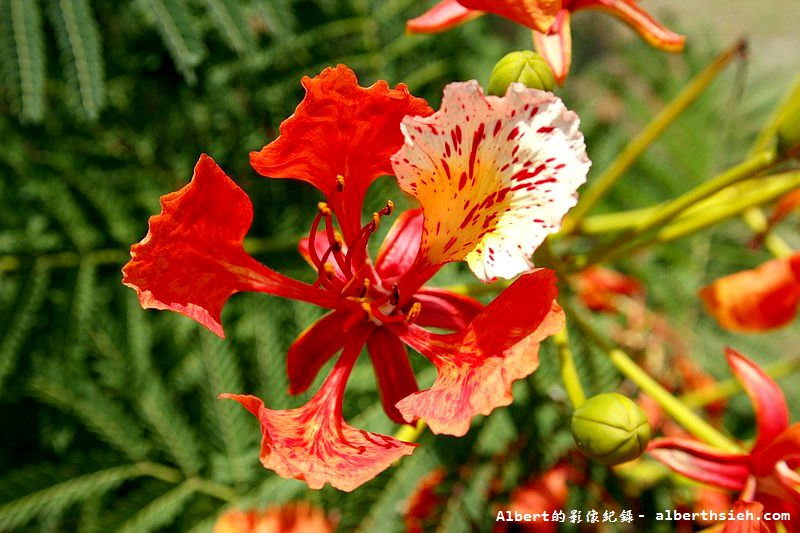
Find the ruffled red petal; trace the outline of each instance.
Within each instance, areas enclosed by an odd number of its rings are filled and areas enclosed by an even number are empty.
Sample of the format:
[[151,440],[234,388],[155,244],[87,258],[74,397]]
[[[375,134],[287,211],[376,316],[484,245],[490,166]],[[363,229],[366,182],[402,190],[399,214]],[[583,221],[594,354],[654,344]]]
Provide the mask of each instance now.
[[307,328],[298,336],[290,347],[287,354],[287,371],[290,384],[289,394],[298,394],[304,392],[313,382],[322,367],[344,346],[346,337],[343,333],[343,327],[349,315],[344,312],[334,311],[322,317]]
[[676,472],[689,478],[704,483],[726,489],[738,491],[742,490],[749,475],[748,456],[737,454],[728,454],[691,439],[681,438],[660,438],[652,441],[648,447],[648,453],[657,460]]
[[405,346],[397,337],[385,328],[379,327],[374,330],[367,342],[368,350],[377,379],[382,404],[385,412],[392,420],[398,423],[405,423],[395,404],[403,398],[418,391],[416,379],[408,359]]
[[392,90],[384,80],[366,88],[359,86],[355,73],[344,64],[333,68],[327,68],[314,78],[304,77],[302,83],[307,93],[292,116],[281,124],[279,137],[259,151],[250,153],[251,164],[256,171],[265,176],[277,178],[291,178],[306,181],[321,190],[336,213],[347,241],[353,237],[361,226],[361,209],[365,193],[374,179],[381,175],[392,174],[389,158],[404,143],[399,121],[406,115],[429,115],[432,111],[424,100],[411,95],[405,85],[400,84]]
[[741,383],[755,410],[756,422],[758,430],[756,442],[750,454],[756,454],[775,440],[777,436],[784,432],[789,427],[789,411],[782,391],[776,382],[751,360],[731,348],[726,348],[726,356],[729,364],[737,380]]
[[422,287],[414,295],[412,302],[419,302],[421,306],[420,313],[414,323],[421,326],[440,328],[454,331],[464,329],[483,310],[484,305],[472,298],[448,290],[429,287]]
[[488,415],[496,407],[509,405],[512,401],[511,387],[514,381],[528,376],[539,366],[538,353],[540,341],[562,329],[565,315],[556,302],[556,278],[552,271],[539,269],[521,277],[499,295],[464,330],[444,335],[434,334],[416,326],[397,327],[396,332],[408,344],[431,360],[437,367],[437,377],[432,387],[402,399],[397,406],[407,422],[423,419],[433,432],[462,436],[468,431],[472,418],[478,414]]
[[354,342],[347,347],[324,384],[308,403],[296,409],[284,410],[269,410],[260,399],[249,395],[223,394],[219,397],[236,400],[260,420],[262,437],[260,458],[263,466],[274,471],[282,477],[304,480],[312,490],[321,488],[327,483],[338,489],[349,492],[375,477],[402,456],[411,454],[416,445],[397,440],[392,437],[357,429],[346,423],[342,416],[342,400],[347,378],[364,342],[364,333],[354,335]]
[[378,251],[375,266],[382,279],[391,280],[398,278],[409,271],[417,257],[421,242],[423,226],[423,215],[421,209],[412,209],[404,212],[399,215],[387,234]]
[[732,331],[747,332],[765,331],[783,326],[792,321],[797,314],[800,303],[800,269],[795,270],[795,263],[800,263],[800,253],[791,258],[771,260],[754,269],[741,271],[721,278],[701,290],[699,294],[707,310],[718,322],[721,326]]
[[458,0],[462,5],[468,8],[492,13],[506,18],[535,30],[545,31],[553,24],[556,15],[561,8],[562,0]]
[[242,242],[251,224],[253,215],[251,202],[244,191],[235,184],[209,156],[202,154],[196,166],[191,182],[180,190],[161,197],[162,213],[150,218],[148,235],[140,242],[131,247],[131,260],[123,267],[123,283],[136,290],[142,307],[173,310],[195,320],[220,336],[224,336],[220,320],[222,308],[229,297],[237,292],[254,291],[307,301],[323,306],[332,306],[333,300],[322,291],[282,275],[262,265],[245,252]]
[[423,14],[413,19],[408,20],[406,24],[407,31],[411,33],[437,33],[446,31],[467,21],[477,17],[483,14],[482,12],[466,8],[457,0],[442,0],[429,10]]

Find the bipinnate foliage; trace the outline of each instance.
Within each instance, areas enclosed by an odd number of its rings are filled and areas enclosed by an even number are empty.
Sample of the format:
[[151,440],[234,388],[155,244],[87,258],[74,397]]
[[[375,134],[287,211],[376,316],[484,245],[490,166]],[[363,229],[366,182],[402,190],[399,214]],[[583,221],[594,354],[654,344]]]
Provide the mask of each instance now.
[[[312,307],[263,295],[236,295],[222,317],[229,337],[224,342],[180,315],[141,310],[134,293],[119,282],[130,244],[144,237],[147,217],[159,210],[158,197],[184,185],[200,152],[209,152],[253,198],[256,217],[246,245],[261,261],[306,280],[310,272],[295,251],[299,229],[308,227],[318,196],[301,184],[257,178],[247,165],[247,153],[271,140],[301,97],[300,77],[341,61],[351,66],[366,85],[379,78],[405,83],[436,106],[444,82],[477,77],[484,83],[493,63],[508,50],[529,45],[526,31],[508,36],[511,26],[484,19],[439,36],[404,36],[403,21],[420,10],[412,0],[251,0],[137,0],[113,2],[82,0],[0,0],[0,56],[2,60],[0,180],[0,406],[6,440],[0,452],[0,530],[105,531],[210,531],[219,513],[232,507],[266,506],[302,497],[338,515],[342,531],[402,531],[402,507],[419,480],[439,466],[445,468],[444,499],[435,520],[441,532],[490,530],[493,504],[534,473],[555,464],[572,450],[567,407],[550,345],[543,348],[541,369],[515,387],[515,403],[485,418],[463,439],[425,435],[414,454],[347,496],[330,488],[311,492],[301,482],[281,479],[258,464],[259,434],[256,422],[240,406],[215,399],[218,392],[256,393],[273,409],[299,406],[310,394],[288,397],[284,354],[295,336],[321,313]],[[642,46],[625,53],[626,78],[639,80],[628,87],[584,69],[594,100],[566,93],[580,111],[595,164],[601,167],[702,62],[696,57],[668,60]],[[635,168],[638,181],[622,185],[611,206],[636,208],[684,190],[733,157],[696,131],[719,120],[731,91],[722,90],[698,103],[697,111]],[[634,267],[642,277],[668,280],[653,296],[654,304],[673,309],[701,283],[694,248],[716,238],[731,265],[740,260],[735,236],[707,236],[672,248]],[[390,434],[397,429],[382,412],[368,361],[358,362],[346,394],[345,417],[354,426]],[[616,372],[575,333],[572,340],[582,380],[591,393],[614,389],[621,382]],[[619,98],[632,127],[609,129],[608,109],[592,102],[611,93]],[[403,201],[388,179],[376,183],[370,202]],[[433,381],[433,371],[412,354],[423,387]],[[442,273],[444,283],[468,280],[459,270]],[[664,84],[664,71],[675,64],[680,74]],[[747,110],[733,120],[755,124]],[[594,473],[596,482],[606,483],[604,471]],[[672,161],[668,172],[659,161]]]

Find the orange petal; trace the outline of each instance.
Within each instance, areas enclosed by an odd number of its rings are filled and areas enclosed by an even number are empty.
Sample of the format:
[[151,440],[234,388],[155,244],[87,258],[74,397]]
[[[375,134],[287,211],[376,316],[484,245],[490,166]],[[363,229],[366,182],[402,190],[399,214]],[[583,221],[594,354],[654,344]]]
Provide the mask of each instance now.
[[499,277],[510,278],[531,268],[530,256],[548,234],[558,231],[563,216],[577,201],[576,189],[585,181],[590,164],[578,125],[579,119],[554,94],[511,84],[505,97],[485,96],[476,81],[449,84],[445,89],[441,109],[430,117],[405,117],[402,127],[407,143],[391,158],[400,188],[419,199],[424,215],[420,260],[430,266],[465,259],[477,277],[486,282]]
[[747,332],[765,331],[786,325],[796,316],[800,302],[800,268],[796,273],[792,266],[800,264],[800,253],[791,258],[771,260],[754,269],[742,271],[721,278],[701,290],[699,294],[707,310],[718,322],[721,326],[732,331]]
[[429,10],[418,17],[407,21],[406,26],[407,31],[414,33],[436,33],[443,32],[479,16],[484,13],[464,7],[458,0],[442,0]]
[[556,81],[559,85],[563,85],[571,68],[572,45],[570,19],[570,14],[568,10],[560,10],[554,25],[545,32],[533,31],[533,42],[536,51],[545,58],[552,70]]
[[561,8],[562,0],[458,0],[462,5],[468,8],[492,13],[506,18],[535,30],[546,31],[553,23],[558,12]]
[[578,276],[578,282],[577,293],[586,307],[593,311],[613,312],[617,310],[616,300],[617,296],[633,296],[644,291],[643,285],[633,277],[625,275],[610,269],[595,266],[584,270]]

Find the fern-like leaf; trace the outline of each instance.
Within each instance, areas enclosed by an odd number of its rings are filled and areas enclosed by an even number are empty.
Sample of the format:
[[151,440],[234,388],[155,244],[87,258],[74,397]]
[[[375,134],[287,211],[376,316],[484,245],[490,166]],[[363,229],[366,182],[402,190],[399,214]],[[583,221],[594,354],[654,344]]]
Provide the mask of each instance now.
[[45,103],[45,70],[44,37],[39,6],[35,0],[0,0],[0,59],[3,68],[4,82],[8,90],[13,110],[21,115],[23,120],[38,122],[43,118]]
[[153,531],[171,523],[182,510],[196,491],[196,484],[194,479],[189,479],[153,501],[142,509],[118,529],[119,533],[136,533]]
[[233,0],[204,0],[210,15],[217,29],[229,46],[236,52],[241,55],[253,48],[254,38],[246,17],[240,2]]
[[196,83],[195,69],[205,57],[206,50],[196,24],[185,3],[181,0],[139,0],[138,5],[145,16],[154,26],[168,50],[178,70],[190,85]]
[[87,0],[51,0],[49,14],[55,30],[56,39],[60,49],[66,78],[69,86],[80,108],[89,119],[96,120],[105,102],[105,87],[103,62],[98,24],[91,10]]

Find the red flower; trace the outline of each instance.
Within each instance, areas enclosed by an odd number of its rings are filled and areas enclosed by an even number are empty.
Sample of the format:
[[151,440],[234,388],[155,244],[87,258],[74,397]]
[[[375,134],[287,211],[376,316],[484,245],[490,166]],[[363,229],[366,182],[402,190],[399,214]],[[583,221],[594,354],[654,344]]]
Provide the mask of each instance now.
[[[132,247],[132,260],[124,267],[124,283],[137,290],[142,306],[179,311],[222,336],[220,314],[225,301],[237,291],[258,291],[314,303],[331,311],[299,335],[286,356],[291,394],[305,392],[326,362],[342,351],[330,374],[309,402],[293,410],[271,410],[253,396],[225,394],[220,397],[236,399],[260,420],[262,434],[261,463],[284,477],[302,479],[315,489],[327,483],[348,492],[372,478],[402,456],[411,454],[415,445],[355,428],[342,419],[342,401],[347,379],[364,345],[373,363],[385,411],[393,421],[411,423],[422,417],[435,433],[465,434],[473,417],[511,403],[511,384],[537,368],[539,342],[562,328],[564,317],[556,302],[555,274],[545,269],[531,270],[527,257],[574,203],[575,188],[584,180],[588,165],[576,119],[554,96],[517,87],[505,98],[485,99],[476,84],[455,84],[446,89],[442,110],[433,115],[425,102],[410,95],[403,84],[391,90],[384,81],[363,89],[347,66],[340,66],[303,80],[307,95],[293,115],[281,125],[281,136],[250,157],[253,167],[266,176],[306,180],[324,193],[327,201],[320,203],[308,237],[300,242],[299,249],[318,276],[312,285],[292,280],[259,264],[241,246],[253,216],[249,197],[207,156],[200,157],[191,184],[163,198],[163,213],[151,219],[149,235]],[[393,214],[392,202],[362,225],[361,209],[365,191],[375,178],[394,169],[402,187],[419,198],[423,207],[400,214],[372,262],[366,245],[383,217]],[[483,277],[524,274],[487,307],[470,298],[424,285],[444,263],[464,259]],[[419,391],[403,343],[416,348],[436,365],[439,374],[431,389]],[[442,167],[429,168],[420,158],[433,156]],[[452,333],[432,333],[423,327],[442,328]]]
[[252,510],[248,511],[233,509],[221,515],[214,526],[213,533],[334,533],[335,525],[325,514],[322,510],[316,508],[305,502],[292,502],[279,507],[271,507],[263,511]]
[[636,0],[542,0],[512,1],[465,0],[442,0],[428,12],[407,22],[407,29],[414,33],[435,33],[444,31],[487,12],[500,15],[532,29],[535,48],[551,65],[557,82],[562,85],[568,74],[571,63],[571,40],[570,21],[571,13],[584,9],[592,9],[607,12],[627,24],[652,46],[668,52],[681,52],[686,38],[672,32],[661,25],[639,6]]
[[616,301],[618,296],[635,296],[641,294],[645,291],[643,285],[634,278],[606,268],[595,266],[584,270],[577,276],[577,293],[586,307],[594,312],[617,312],[617,305]]
[[[762,510],[772,513],[789,512],[794,517],[800,516],[800,475],[794,470],[800,466],[800,424],[789,426],[789,412],[781,390],[776,383],[751,361],[730,348],[726,355],[733,372],[744,388],[754,405],[758,432],[756,441],[748,454],[724,453],[690,438],[663,438],[652,441],[648,450],[653,457],[680,474],[703,483],[740,493],[738,507],[760,515]],[[728,524],[728,531],[752,531],[747,528],[759,524],[732,523]],[[791,532],[800,530],[796,520],[784,524]]]
[[425,525],[430,523],[437,508],[444,503],[445,495],[441,493],[440,487],[445,476],[443,468],[436,468],[420,480],[414,489],[405,506],[404,521],[407,533],[424,533]]
[[726,329],[741,332],[756,332],[765,331],[783,326],[792,321],[796,315],[800,304],[800,252],[790,257],[771,260],[754,269],[742,271],[721,278],[701,290],[699,294],[708,312]]

